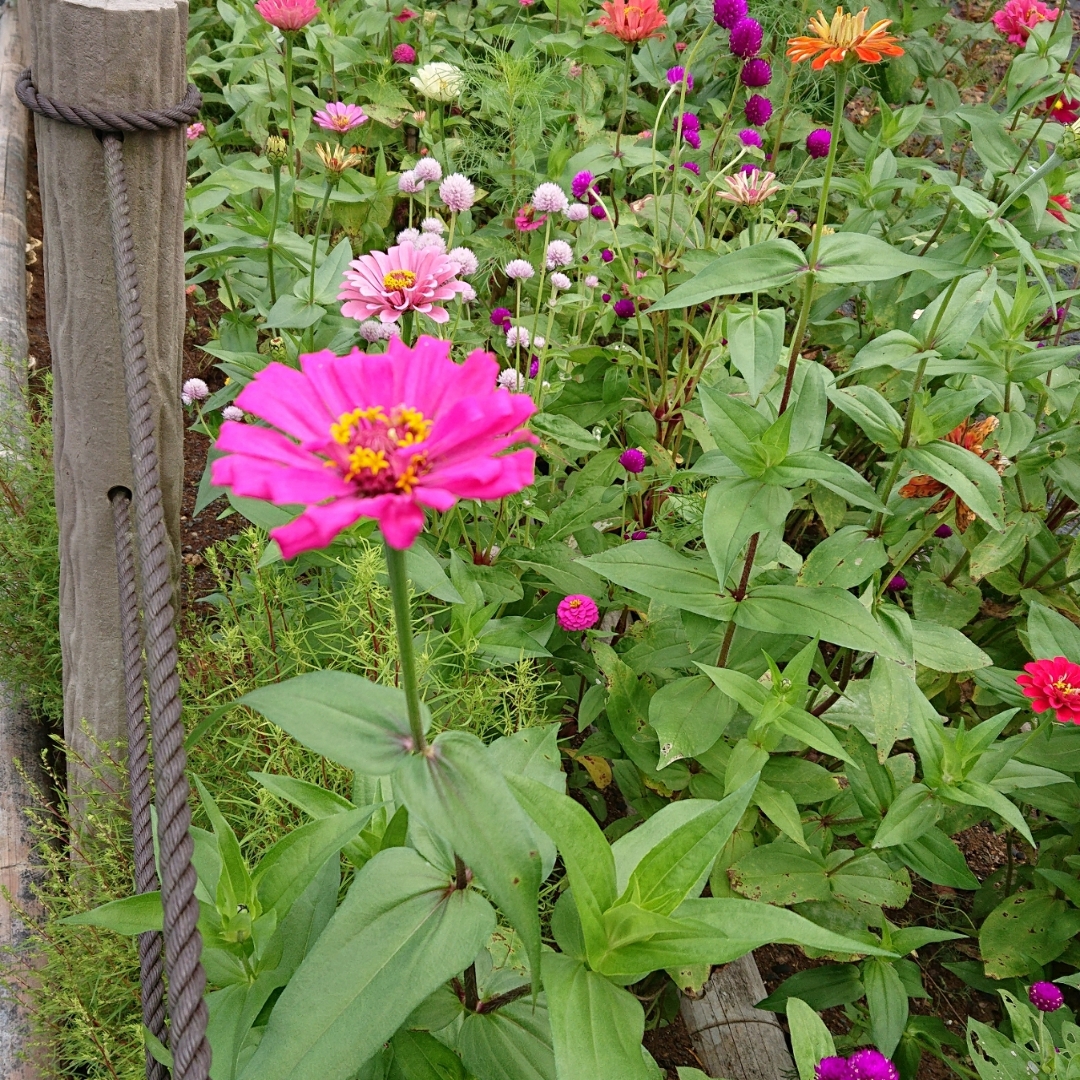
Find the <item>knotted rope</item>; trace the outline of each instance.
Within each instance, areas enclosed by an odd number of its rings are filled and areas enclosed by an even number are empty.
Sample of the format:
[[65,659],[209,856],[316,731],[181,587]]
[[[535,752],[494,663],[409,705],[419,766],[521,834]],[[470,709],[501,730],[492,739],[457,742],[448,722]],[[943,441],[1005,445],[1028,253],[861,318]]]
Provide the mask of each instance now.
[[[211,1054],[206,1034],[205,977],[202,965],[190,828],[189,786],[186,779],[172,586],[138,281],[123,154],[122,132],[158,132],[192,122],[202,101],[192,84],[180,104],[162,109],[119,112],[57,102],[35,90],[29,68],[16,81],[16,95],[28,109],[54,120],[95,130],[102,140],[119,311],[134,492],[118,489],[109,493],[114,513],[129,743],[129,764],[137,892],[152,891],[156,885],[150,814],[150,777],[146,727],[143,714],[143,651],[145,647],[151,733],[153,742],[164,927],[163,933],[171,1026],[168,1040],[165,1031],[160,937],[153,932],[139,936],[140,976],[144,1024],[161,1042],[171,1045],[175,1080],[208,1080]],[[134,504],[145,640],[141,644],[135,563],[130,530],[129,501]],[[147,1052],[147,1080],[167,1080],[168,1071]]]

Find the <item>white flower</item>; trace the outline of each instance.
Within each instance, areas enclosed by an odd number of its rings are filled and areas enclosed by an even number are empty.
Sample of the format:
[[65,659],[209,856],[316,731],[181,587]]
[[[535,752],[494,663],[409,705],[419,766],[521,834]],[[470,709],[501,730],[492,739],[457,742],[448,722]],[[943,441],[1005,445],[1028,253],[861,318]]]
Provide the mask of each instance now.
[[222,409],[222,418],[227,421],[231,421],[238,422],[244,420],[245,414],[238,406],[230,404]]
[[571,288],[571,281],[566,275],[560,272],[551,273],[550,281],[553,288],[564,290]]
[[438,233],[440,235],[446,231],[446,225],[440,218],[432,216],[424,219],[421,224],[421,231],[425,233]]
[[580,222],[586,219],[589,214],[589,209],[587,205],[579,202],[571,203],[565,212],[568,220],[572,222]]
[[423,181],[418,178],[413,170],[409,170],[400,174],[398,178],[398,192],[404,194],[415,194],[421,192],[425,186]]
[[415,76],[410,77],[410,83],[424,96],[440,102],[451,102],[459,96],[464,86],[464,76],[460,69],[448,62],[432,62],[419,67]]
[[545,258],[547,269],[554,269],[570,265],[573,261],[573,250],[568,242],[561,240],[552,240],[548,246]]
[[506,333],[506,344],[508,348],[520,347],[528,349],[530,342],[530,335],[528,329],[522,326],[512,326]]
[[534,276],[535,270],[529,262],[523,259],[515,259],[507,264],[504,271],[506,276],[512,280],[526,280]]
[[532,344],[533,348],[538,349],[542,349],[546,344],[546,339],[540,335],[536,335],[533,337]]
[[458,275],[466,277],[477,272],[479,264],[477,257],[471,249],[464,247],[457,247],[448,252],[448,257],[458,265]]
[[588,274],[584,279],[584,283],[590,290],[599,286],[599,278],[594,274]]
[[420,236],[419,230],[412,228],[408,228],[398,233],[396,238],[397,244],[410,243],[415,244]]
[[442,176],[442,171],[441,166],[437,160],[431,157],[422,157],[417,163],[412,170],[417,178],[424,182],[438,182]]
[[476,194],[474,185],[463,174],[455,173],[447,177],[440,186],[439,191],[440,196],[447,208],[454,212],[463,212],[469,209],[474,203]]
[[925,309],[915,309],[912,314],[912,320],[917,321],[921,316],[924,312]]
[[477,294],[474,288],[469,283],[464,283],[464,289],[461,290],[458,295],[459,299],[462,303],[473,303],[477,298]]
[[569,205],[569,199],[563,190],[558,184],[551,182],[546,182],[539,185],[534,191],[531,202],[535,210],[546,213],[566,212]]
[[182,399],[186,397],[188,400],[183,403],[188,404],[195,401],[205,401],[209,396],[210,392],[208,386],[202,379],[196,378],[191,378],[184,382],[182,388]]
[[525,377],[510,367],[500,372],[497,378],[497,385],[513,392],[524,390],[526,383]]
[[381,324],[373,319],[360,323],[359,330],[360,336],[366,343],[373,343],[382,339]]
[[432,232],[423,232],[415,242],[414,246],[417,251],[430,250],[437,251],[444,254],[446,251],[446,243],[444,238],[439,234]]

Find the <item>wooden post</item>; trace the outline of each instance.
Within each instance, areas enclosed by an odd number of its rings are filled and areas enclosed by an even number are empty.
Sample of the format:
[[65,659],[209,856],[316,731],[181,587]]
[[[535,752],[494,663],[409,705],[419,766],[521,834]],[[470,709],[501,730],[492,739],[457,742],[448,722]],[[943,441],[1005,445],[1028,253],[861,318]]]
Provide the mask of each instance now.
[[782,1029],[773,1013],[755,1009],[753,1005],[767,995],[752,952],[715,970],[700,996],[683,996],[681,1011],[696,1052],[709,1076],[740,1080],[773,1080],[794,1074],[794,1066]]
[[[64,669],[65,738],[80,758],[95,760],[94,741],[121,741],[125,722],[118,596],[110,489],[132,485],[117,305],[101,144],[92,131],[35,116],[44,239],[46,306],[54,376],[55,478],[61,561],[61,635]],[[31,68],[36,89],[58,101],[114,110],[157,108],[182,101],[186,87],[187,0],[31,0],[32,24]],[[179,565],[179,514],[183,469],[180,381],[184,319],[183,220],[185,181],[185,132],[178,130],[125,136],[124,151],[155,416],[164,505],[176,572]],[[83,769],[68,770],[69,789],[86,780]]]
[[[18,430],[25,421],[24,398],[27,354],[25,249],[27,236],[25,219],[27,115],[14,96],[14,82],[23,65],[23,53],[15,7],[0,3],[0,298],[0,425]],[[44,788],[39,755],[44,736],[37,721],[13,701],[6,687],[0,685],[0,964],[7,962],[3,954],[8,948],[20,949],[26,937],[26,925],[5,898],[5,892],[32,918],[40,914],[31,890],[35,874],[32,843],[26,811],[34,802],[33,785]],[[17,1001],[0,989],[0,1076],[7,1080],[35,1080],[38,1073],[27,1053],[28,1019]]]

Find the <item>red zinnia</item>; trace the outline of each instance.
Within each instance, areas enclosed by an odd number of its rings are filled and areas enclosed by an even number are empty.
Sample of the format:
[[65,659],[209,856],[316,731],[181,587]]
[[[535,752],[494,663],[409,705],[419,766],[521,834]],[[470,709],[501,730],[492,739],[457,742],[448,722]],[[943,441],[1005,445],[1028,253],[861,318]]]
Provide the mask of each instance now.
[[1048,205],[1046,208],[1048,213],[1062,223],[1066,223],[1066,219],[1064,215],[1063,211],[1072,211],[1073,207],[1070,199],[1067,194],[1058,194],[1048,196],[1048,202],[1057,205],[1055,206]]
[[1053,709],[1058,722],[1080,724],[1080,666],[1061,656],[1052,659],[1039,659],[1025,665],[1024,670],[1027,674],[1018,675],[1016,680],[1025,695],[1032,700],[1031,709],[1038,714]]
[[1044,101],[1043,108],[1051,113],[1051,119],[1065,126],[1075,123],[1080,117],[1080,99],[1067,98],[1061,95],[1052,95]]

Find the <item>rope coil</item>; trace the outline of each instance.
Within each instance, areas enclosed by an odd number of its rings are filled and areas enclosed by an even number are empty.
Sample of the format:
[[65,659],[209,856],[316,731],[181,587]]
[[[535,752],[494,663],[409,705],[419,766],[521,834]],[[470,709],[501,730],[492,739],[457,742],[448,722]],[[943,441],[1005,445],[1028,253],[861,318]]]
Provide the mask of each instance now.
[[[165,1044],[161,942],[163,937],[171,1024],[169,1036],[175,1080],[208,1080],[211,1055],[206,1033],[205,974],[202,967],[191,822],[181,710],[173,591],[140,297],[121,133],[165,131],[187,124],[196,116],[202,98],[191,84],[182,103],[159,110],[116,112],[57,102],[35,90],[29,68],[17,78],[16,95],[29,110],[57,121],[91,129],[101,133],[119,313],[134,491],[114,490],[110,495],[113,508],[120,601],[137,892],[152,891],[156,885],[150,812],[150,770],[142,688],[147,683],[154,763],[164,929],[161,936],[150,932],[139,936],[140,978],[144,1024]],[[141,643],[135,560],[131,537],[129,502],[134,505],[138,563],[141,572],[143,637]],[[168,1080],[168,1071],[146,1052],[147,1080]]]

